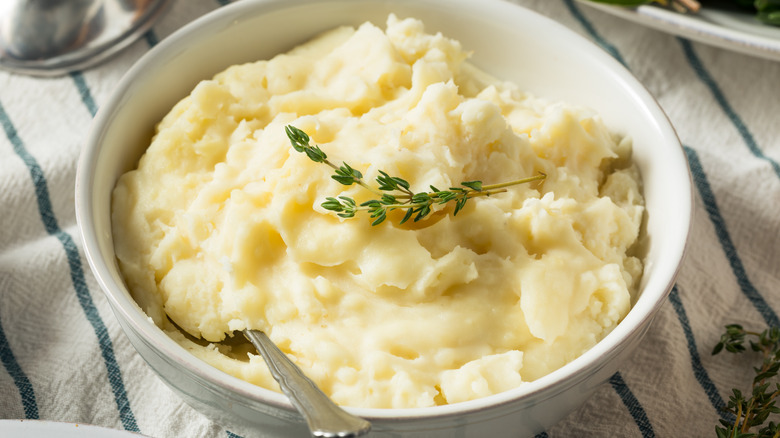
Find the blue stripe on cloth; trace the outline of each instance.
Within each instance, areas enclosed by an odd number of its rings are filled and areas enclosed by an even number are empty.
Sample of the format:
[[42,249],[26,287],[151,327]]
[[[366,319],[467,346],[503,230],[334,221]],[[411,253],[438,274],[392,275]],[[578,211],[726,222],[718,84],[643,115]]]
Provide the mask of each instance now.
[[729,414],[724,410],[725,404],[714,383],[710,378],[705,368],[703,367],[688,317],[678,291],[677,285],[675,285],[670,294],[669,299],[675,310],[679,321],[682,326],[686,339],[688,349],[691,359],[691,365],[696,379],[702,387],[707,395],[712,405],[721,417],[728,420],[733,421],[734,416]]
[[97,337],[102,356],[107,370],[107,376],[112,388],[122,424],[126,430],[138,432],[138,427],[131,409],[119,367],[114,354],[113,346],[106,327],[100,316],[87,287],[78,249],[72,237],[60,229],[54,216],[46,179],[41,168],[33,156],[27,151],[12,122],[0,103],[0,121],[7,137],[11,143],[14,151],[26,165],[30,173],[35,189],[40,217],[48,234],[57,238],[61,243],[65,251],[69,265],[72,282],[80,304]]
[[159,43],[159,39],[153,29],[149,29],[144,35],[144,37],[149,47],[153,47]]
[[602,48],[622,64],[627,67],[625,60],[615,46],[612,45],[597,32],[591,22],[587,19],[579,8],[579,7],[574,4],[574,0],[565,0],[564,2],[575,19],[579,22],[594,41]]
[[25,414],[25,419],[39,419],[38,409],[34,389],[29,379],[17,361],[13,353],[0,321],[0,360],[8,373],[12,378],[19,392]]
[[231,0],[217,0],[217,4],[218,2],[220,6],[224,6],[230,4],[231,2]]
[[678,38],[689,63],[700,79],[709,89],[716,101],[735,127],[750,151],[754,156],[769,163],[773,169],[776,175],[780,178],[780,166],[778,162],[766,156],[759,147],[752,134],[741,118],[733,108],[717,83],[709,73],[697,55],[690,41],[680,38]]
[[75,84],[83,103],[84,103],[93,118],[97,112],[98,108],[87,85],[82,73],[77,71],[70,74]]
[[228,438],[242,438],[241,436],[226,430],[226,435],[227,433]]
[[694,182],[704,203],[705,209],[715,229],[716,234],[724,251],[741,290],[763,318],[766,324],[770,326],[780,326],[780,320],[777,315],[750,281],[732,240],[727,229],[725,222],[719,210],[715,197],[696,151],[686,145],[685,149]]
[[653,428],[641,404],[631,391],[618,371],[610,377],[609,382],[620,397],[623,403],[633,418],[641,433],[644,438],[653,438],[655,435]]

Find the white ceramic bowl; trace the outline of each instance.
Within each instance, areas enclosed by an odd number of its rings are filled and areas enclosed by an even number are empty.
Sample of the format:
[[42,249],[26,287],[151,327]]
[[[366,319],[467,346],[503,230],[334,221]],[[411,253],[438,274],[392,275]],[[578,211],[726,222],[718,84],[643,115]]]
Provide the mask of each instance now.
[[155,124],[202,79],[206,79],[230,65],[273,57],[321,32],[343,24],[357,25],[369,19],[382,27],[389,13],[422,19],[428,31],[439,31],[462,42],[466,48],[474,51],[473,63],[498,77],[516,82],[521,88],[542,96],[594,107],[612,129],[634,137],[634,157],[643,176],[647,210],[645,270],[640,294],[631,311],[613,332],[585,354],[555,372],[513,390],[474,401],[430,408],[386,410],[372,409],[348,409],[372,421],[375,435],[464,436],[526,436],[545,430],[582,404],[637,346],[670,289],[684,253],[692,212],[690,176],[682,148],[670,122],[654,100],[626,69],[600,49],[558,23],[513,4],[498,0],[242,0],[199,19],[167,38],[141,59],[126,75],[97,115],[79,164],[76,187],[76,210],[87,258],[122,327],[137,350],[166,383],[197,409],[243,436],[306,436],[305,424],[284,396],[226,375],[193,357],[149,321],[128,293],[115,263],[110,216],[110,195],[118,176],[134,167],[148,143]]

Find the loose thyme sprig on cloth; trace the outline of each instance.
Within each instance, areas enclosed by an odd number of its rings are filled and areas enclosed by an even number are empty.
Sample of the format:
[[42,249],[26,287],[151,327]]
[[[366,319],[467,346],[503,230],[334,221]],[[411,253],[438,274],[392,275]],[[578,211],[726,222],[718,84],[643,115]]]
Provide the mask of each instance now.
[[[746,351],[745,343],[748,337],[750,349],[761,354],[763,359],[761,367],[754,368],[756,375],[753,380],[750,396],[746,396],[738,389],[733,389],[729,401],[723,410],[734,415],[733,419],[720,419],[721,426],[716,427],[717,438],[780,438],[780,425],[770,421],[768,425],[764,425],[770,415],[780,413],[780,409],[775,405],[776,399],[780,394],[780,382],[769,383],[770,378],[776,380],[780,367],[780,328],[772,327],[760,333],[745,330],[740,324],[726,325],[726,331],[721,337],[720,341],[715,347],[712,354],[717,354],[723,350],[733,353],[740,353]],[[750,431],[759,428],[755,433]]]
[[452,187],[447,190],[440,190],[430,185],[431,191],[414,193],[410,187],[410,183],[399,177],[392,176],[381,170],[376,178],[379,187],[373,187],[364,182],[362,173],[345,162],[337,167],[317,145],[311,145],[309,136],[304,131],[287,124],[285,131],[294,149],[307,155],[312,161],[326,164],[335,170],[335,174],[331,176],[335,181],[347,186],[357,184],[375,194],[379,198],[367,201],[358,205],[354,199],[346,196],[327,197],[321,206],[327,210],[335,212],[342,218],[352,218],[360,210],[366,210],[374,220],[371,225],[378,225],[386,219],[388,212],[398,209],[406,209],[406,213],[399,224],[403,224],[412,217],[415,222],[420,220],[432,212],[433,205],[455,202],[454,216],[460,211],[469,199],[480,196],[488,196],[506,191],[506,187],[545,179],[546,175],[542,173],[531,177],[493,185],[483,185],[481,181],[473,181],[461,182],[461,187]]

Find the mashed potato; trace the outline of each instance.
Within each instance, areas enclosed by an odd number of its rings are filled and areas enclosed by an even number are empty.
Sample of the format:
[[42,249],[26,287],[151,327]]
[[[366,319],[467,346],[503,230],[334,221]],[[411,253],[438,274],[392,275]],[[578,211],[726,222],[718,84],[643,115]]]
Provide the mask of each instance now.
[[[558,369],[598,342],[626,316],[643,267],[632,253],[642,223],[643,201],[638,174],[630,162],[630,142],[610,132],[593,111],[535,98],[474,68],[460,44],[443,36],[426,34],[420,21],[389,16],[386,32],[371,24],[336,29],[271,60],[235,66],[200,84],[164,118],[139,166],[119,179],[113,195],[113,227],[118,264],[135,299],[152,320],[197,356],[228,373],[267,388],[278,389],[260,357],[245,345],[222,341],[234,331],[249,328],[265,331],[325,392],[341,405],[383,408],[423,407],[469,400],[508,390]],[[457,216],[446,206],[419,222],[398,225],[401,212],[375,227],[366,215],[344,220],[320,206],[327,196],[346,195],[362,202],[374,195],[359,186],[344,187],[331,179],[332,169],[293,150],[283,128],[289,124],[306,131],[336,164],[346,161],[372,182],[380,170],[410,181],[415,191],[455,186],[474,179],[492,184],[546,173],[544,182],[513,186],[504,193],[470,200]]]

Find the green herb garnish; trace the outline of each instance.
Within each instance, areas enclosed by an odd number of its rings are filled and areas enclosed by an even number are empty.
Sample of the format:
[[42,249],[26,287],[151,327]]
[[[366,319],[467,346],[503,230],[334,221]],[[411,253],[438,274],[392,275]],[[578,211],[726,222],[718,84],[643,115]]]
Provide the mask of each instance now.
[[[732,0],[731,3],[742,8],[753,12],[758,20],[764,23],[772,25],[780,26],[780,0]],[[698,11],[704,1],[690,0],[590,0],[594,2],[630,7],[648,4],[656,4],[681,12],[694,12]],[[715,6],[724,6],[723,1]]]
[[734,0],[741,6],[756,12],[756,18],[760,21],[771,25],[780,26],[780,0]]
[[399,209],[405,209],[406,213],[399,224],[403,224],[411,218],[416,222],[429,215],[434,206],[451,202],[455,203],[454,215],[461,211],[468,199],[480,196],[488,196],[506,191],[506,187],[545,179],[546,175],[542,173],[532,177],[491,185],[483,185],[481,181],[473,181],[461,182],[461,187],[452,187],[447,190],[440,190],[433,186],[426,192],[413,192],[410,183],[399,177],[392,176],[380,170],[376,180],[378,187],[374,187],[366,183],[361,172],[346,163],[337,166],[327,158],[327,154],[316,145],[311,145],[309,136],[303,131],[289,124],[284,129],[294,149],[299,152],[304,153],[314,162],[326,164],[336,171],[331,177],[336,181],[345,186],[357,184],[374,194],[378,197],[359,204],[352,198],[345,196],[327,197],[321,206],[343,218],[353,218],[359,210],[366,210],[373,219],[372,225],[378,225],[386,219],[388,212]]
[[753,380],[750,395],[745,395],[738,389],[734,389],[724,410],[734,415],[734,420],[720,419],[721,427],[716,425],[716,431],[718,438],[780,438],[780,425],[770,421],[767,425],[763,425],[771,415],[780,413],[780,409],[775,405],[776,399],[780,393],[780,383],[769,381],[776,378],[780,369],[780,328],[772,327],[760,333],[745,330],[740,324],[726,325],[726,330],[711,354],[717,354],[723,350],[733,353],[741,353],[747,350],[745,344],[747,339],[750,350],[762,354],[762,363],[760,367],[754,368],[756,374]]

